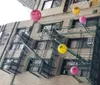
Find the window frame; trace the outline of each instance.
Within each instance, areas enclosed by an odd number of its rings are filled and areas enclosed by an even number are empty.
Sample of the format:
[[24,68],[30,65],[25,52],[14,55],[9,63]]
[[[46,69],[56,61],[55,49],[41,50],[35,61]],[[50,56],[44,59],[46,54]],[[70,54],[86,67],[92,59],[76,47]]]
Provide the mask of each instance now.
[[[54,8],[56,7],[53,7],[54,2],[58,0],[44,0],[44,2],[41,10],[45,10],[45,8],[44,7],[46,2],[52,1],[51,6],[52,7],[46,9],[49,9]],[[60,7],[62,3],[62,0],[61,0]],[[58,5],[57,7],[59,7]]]
[[[49,41],[51,40],[39,40],[41,41],[36,41],[36,43],[33,49],[37,49],[35,50],[39,49],[42,50],[46,50],[46,46],[48,42]],[[45,44],[43,48],[42,49],[38,47],[42,47],[38,45],[40,44],[41,46],[43,42]],[[51,46],[50,47],[51,49]]]
[[52,6],[50,8],[46,8],[47,9],[48,9],[52,8],[53,2],[53,0],[47,0],[49,1],[44,1],[42,8],[43,11],[45,9],[44,7],[47,2],[52,1],[52,3],[50,5]]
[[[87,26],[87,27],[96,25],[100,22],[100,16],[95,16],[97,17],[88,17],[87,20],[86,24],[83,26]],[[72,22],[70,25],[70,29],[81,27],[82,27],[81,24],[82,25],[79,21],[78,19],[72,19],[71,23]],[[88,23],[91,21],[95,21],[95,19],[98,23],[94,24],[96,23],[90,24]],[[78,23],[81,25],[80,26],[75,24]]]
[[42,32],[44,26],[52,25],[51,26],[51,28],[58,23],[60,24],[58,25],[62,28],[58,29],[55,30],[62,30],[63,21],[59,22],[58,22],[46,24],[41,24],[40,29],[39,27],[38,33]]
[[[76,66],[79,65],[80,68],[79,62],[80,64],[80,61],[75,59],[64,59],[63,64],[61,69],[60,74],[67,75],[73,75],[70,73],[70,69],[72,66]],[[89,75],[89,72],[88,67],[81,67],[83,68],[79,69],[79,73],[76,75],[81,76],[85,77]],[[89,67],[90,67],[90,66],[89,65]],[[87,73],[88,73],[88,74],[87,75]]]
[[[92,45],[95,44],[93,42],[94,42],[94,38],[92,41],[92,42],[93,44],[90,45],[88,43],[88,39],[91,37],[86,37],[88,38],[73,38],[68,40],[67,46],[72,49],[82,48],[82,49],[86,48],[90,48],[94,46]],[[75,47],[71,47],[71,45],[73,41],[76,41],[76,46]],[[79,43],[80,43],[80,44],[79,45]]]
[[70,5],[73,4],[85,1],[88,1],[86,0],[80,0],[82,1],[78,0],[75,2],[75,0],[70,0],[70,4],[69,2]]
[[4,40],[3,40],[5,35],[5,31],[6,25],[2,25],[4,26],[1,26],[0,31],[1,35],[0,36],[1,41],[0,39],[0,45],[4,45],[5,44],[5,40],[7,40],[7,38]]

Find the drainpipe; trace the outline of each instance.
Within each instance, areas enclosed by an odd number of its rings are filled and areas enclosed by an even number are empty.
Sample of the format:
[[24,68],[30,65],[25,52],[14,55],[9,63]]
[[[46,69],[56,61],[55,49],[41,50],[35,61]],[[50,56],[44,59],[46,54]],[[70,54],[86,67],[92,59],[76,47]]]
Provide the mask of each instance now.
[[16,75],[17,74],[14,74],[9,85],[15,85],[13,83],[15,79]]

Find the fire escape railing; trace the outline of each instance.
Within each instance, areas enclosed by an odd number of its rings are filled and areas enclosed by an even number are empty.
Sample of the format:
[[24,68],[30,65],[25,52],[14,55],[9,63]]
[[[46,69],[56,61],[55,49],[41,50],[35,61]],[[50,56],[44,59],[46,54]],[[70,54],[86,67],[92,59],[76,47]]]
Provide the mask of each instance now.
[[[40,65],[37,66],[38,69],[36,74],[36,72],[29,71],[38,76],[37,73],[45,77],[47,77],[52,76],[51,72],[53,67],[47,64],[44,59],[39,56],[34,50],[34,48],[33,50],[30,46],[29,40],[28,39],[31,37],[29,37],[24,34],[20,35],[19,35],[23,44],[24,44],[26,48],[32,52],[35,57],[36,58],[33,58],[33,62],[34,64],[33,69],[37,64],[34,63],[35,60],[34,59],[39,60],[41,61]],[[34,39],[30,39],[30,43],[32,40]],[[25,38],[29,38],[27,39]]]

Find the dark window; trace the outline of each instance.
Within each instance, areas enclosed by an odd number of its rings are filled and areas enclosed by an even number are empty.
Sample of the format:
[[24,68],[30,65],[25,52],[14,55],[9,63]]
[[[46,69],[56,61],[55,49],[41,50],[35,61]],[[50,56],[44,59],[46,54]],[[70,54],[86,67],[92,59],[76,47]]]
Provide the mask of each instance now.
[[44,9],[48,9],[56,7],[59,7],[61,4],[62,0],[47,0],[46,2],[45,0],[42,8],[42,11]]
[[48,64],[50,60],[51,59],[43,59],[43,60],[31,58],[29,61],[28,65],[26,70],[35,75],[38,76],[38,74],[44,76],[44,77],[48,77],[52,75],[51,73],[52,69],[50,65]]
[[56,23],[48,24],[42,25],[39,31],[40,32],[44,31],[42,30],[44,29],[51,30],[52,29],[61,30],[62,26],[62,22],[58,22]]
[[99,21],[100,17],[94,17],[90,18],[87,18],[87,21],[86,26],[90,26],[97,25]]
[[46,49],[48,44],[49,44],[49,48],[51,48],[51,43],[50,45],[49,41],[36,41],[36,43],[34,47],[34,49],[38,49],[42,50]]
[[19,62],[17,58],[16,59],[12,58],[5,58],[3,65],[3,69],[5,70],[9,70],[8,71],[13,73],[17,72],[18,68],[18,66]]
[[22,50],[24,46],[24,44],[20,43],[13,43],[10,49],[12,50],[16,50],[14,49],[18,50]]
[[45,49],[46,45],[46,42],[44,41],[37,41],[35,46],[34,49]]
[[70,4],[69,5],[70,0],[66,0],[64,7],[63,12],[66,12],[67,11]]
[[2,26],[0,28],[0,45],[4,45],[6,43],[4,42],[8,40],[6,39],[8,38],[4,39],[5,35],[5,31],[6,25]]
[[86,0],[70,0],[70,4],[79,3],[77,2],[88,1]]
[[4,37],[3,36],[4,31],[5,33],[5,27],[7,26],[2,26],[0,29],[0,38]]
[[20,34],[25,33],[27,35],[29,35],[29,29],[25,27],[23,28],[17,28],[17,29],[16,33]]
[[82,65],[78,64],[81,63],[77,60],[73,59],[64,59],[60,73],[64,75],[72,75],[70,71],[70,68],[73,66],[77,66],[79,69],[79,73],[76,75],[81,76],[87,77],[89,74],[89,69],[90,65]]
[[[85,25],[85,26],[89,27],[87,26],[94,26],[98,24],[99,20],[100,17],[93,17],[91,18],[87,18],[87,21]],[[80,20],[73,20],[72,24],[72,28],[82,27],[83,25],[78,21]]]
[[88,48],[93,47],[94,40],[91,36],[91,38],[79,38],[69,39],[68,42],[67,46],[70,48],[80,48],[78,47],[83,48]]
[[[20,38],[21,37],[23,39],[22,35],[20,35],[26,32],[26,29],[25,28],[19,29],[18,27],[16,32],[17,34],[14,36],[14,39],[10,47],[10,50],[22,50],[24,48],[24,44],[22,43]],[[20,37],[19,36],[20,36]]]
[[73,20],[72,27],[72,28],[76,28],[84,26],[78,21],[80,20]]

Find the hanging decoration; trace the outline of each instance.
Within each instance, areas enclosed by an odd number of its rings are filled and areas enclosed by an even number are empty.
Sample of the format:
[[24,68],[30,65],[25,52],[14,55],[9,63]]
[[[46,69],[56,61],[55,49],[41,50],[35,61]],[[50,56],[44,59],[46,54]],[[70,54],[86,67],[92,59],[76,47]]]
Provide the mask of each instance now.
[[75,8],[71,11],[74,13],[72,14],[79,15],[80,11],[80,8],[76,6],[77,7],[73,7]]
[[33,10],[30,15],[32,20],[35,22],[38,22],[41,18],[41,12],[40,11],[36,9],[37,10]]
[[79,18],[79,22],[83,24],[86,24],[86,18],[87,17],[83,16]]
[[70,71],[73,75],[77,75],[79,71],[78,67],[74,66],[72,67],[71,67]]
[[58,52],[62,54],[66,53],[67,52],[67,48],[65,44],[60,44],[58,47]]

